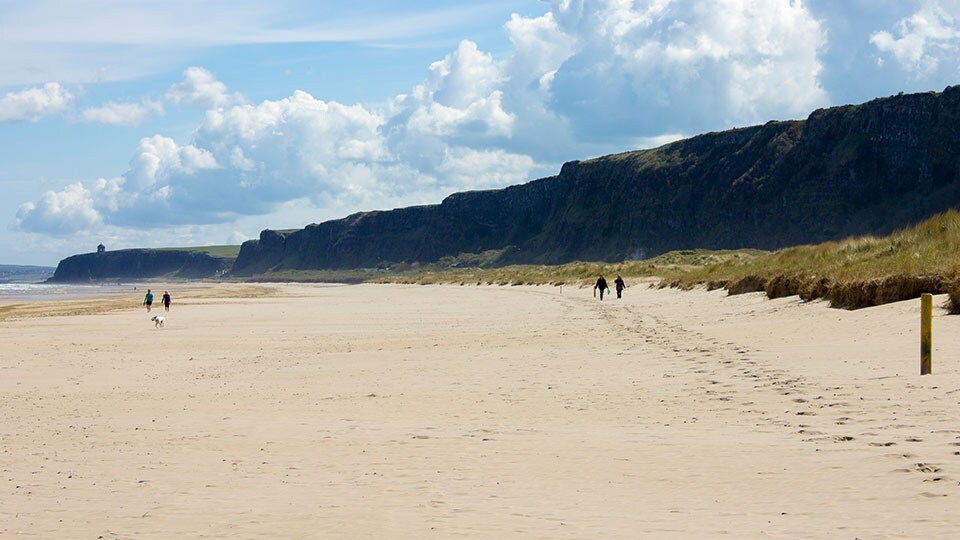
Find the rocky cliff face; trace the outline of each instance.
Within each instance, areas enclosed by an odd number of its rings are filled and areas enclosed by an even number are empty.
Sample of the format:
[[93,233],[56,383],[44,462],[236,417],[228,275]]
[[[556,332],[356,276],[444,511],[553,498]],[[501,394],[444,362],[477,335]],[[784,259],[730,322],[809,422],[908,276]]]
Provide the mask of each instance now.
[[233,260],[213,257],[206,253],[196,251],[130,249],[106,252],[75,255],[61,260],[50,282],[92,282],[154,278],[163,277],[182,279],[199,279],[213,277],[219,272],[224,272],[231,267]]
[[754,247],[769,249],[841,238],[857,234],[884,234],[960,204],[960,87],[948,87],[944,92],[895,96],[863,104],[815,111],[806,121],[772,122],[759,126],[707,134],[657,148],[565,164],[559,175],[500,190],[454,194],[438,205],[358,214],[291,232],[263,231],[259,240],[244,243],[233,270],[240,275],[283,269],[330,269],[373,266],[406,261],[432,262],[444,256],[507,248],[500,262],[559,263],[575,260],[618,260],[650,257],[673,249]]
[[449,196],[441,204],[355,214],[343,219],[310,225],[301,230],[284,233],[267,230],[262,232],[259,240],[244,242],[234,268],[234,274],[245,275],[280,269],[335,269],[368,267],[399,262],[434,261],[444,256],[479,252],[521,244],[543,229],[547,210],[555,198],[558,185],[554,179],[544,179],[502,190],[460,193]]

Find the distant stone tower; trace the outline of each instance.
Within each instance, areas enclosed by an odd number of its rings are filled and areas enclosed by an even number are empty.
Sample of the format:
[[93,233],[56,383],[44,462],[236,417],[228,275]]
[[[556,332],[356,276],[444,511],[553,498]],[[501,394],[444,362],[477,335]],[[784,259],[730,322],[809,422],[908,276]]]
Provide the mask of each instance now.
[[97,246],[97,253],[104,253],[106,249],[104,245],[102,243]]

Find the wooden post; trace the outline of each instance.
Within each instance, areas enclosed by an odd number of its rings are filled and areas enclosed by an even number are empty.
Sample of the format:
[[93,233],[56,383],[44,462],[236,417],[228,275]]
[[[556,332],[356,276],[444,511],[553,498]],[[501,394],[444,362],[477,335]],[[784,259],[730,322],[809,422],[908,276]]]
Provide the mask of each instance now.
[[927,293],[923,293],[921,297],[921,325],[920,348],[920,375],[932,374],[932,294]]

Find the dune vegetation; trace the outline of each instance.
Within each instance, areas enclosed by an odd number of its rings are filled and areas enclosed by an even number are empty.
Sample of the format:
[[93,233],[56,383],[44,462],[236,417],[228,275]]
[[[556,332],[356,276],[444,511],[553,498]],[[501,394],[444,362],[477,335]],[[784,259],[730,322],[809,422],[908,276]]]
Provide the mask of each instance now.
[[702,285],[712,288],[724,287],[732,294],[762,290],[771,298],[798,295],[805,300],[828,299],[832,306],[853,309],[919,297],[924,291],[935,294],[950,293],[951,310],[957,311],[960,306],[960,212],[952,210],[928,219],[919,224],[884,237],[857,237],[822,244],[791,247],[748,260],[733,261],[664,274],[662,284],[684,288]]

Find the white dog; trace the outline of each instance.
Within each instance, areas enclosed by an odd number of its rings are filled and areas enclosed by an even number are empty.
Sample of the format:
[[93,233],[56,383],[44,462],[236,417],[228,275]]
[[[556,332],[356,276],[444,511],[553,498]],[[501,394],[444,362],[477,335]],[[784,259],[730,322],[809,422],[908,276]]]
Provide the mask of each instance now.
[[150,319],[155,322],[155,327],[163,327],[165,319],[165,316],[161,316],[157,315],[159,316],[154,316]]

